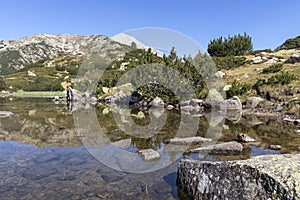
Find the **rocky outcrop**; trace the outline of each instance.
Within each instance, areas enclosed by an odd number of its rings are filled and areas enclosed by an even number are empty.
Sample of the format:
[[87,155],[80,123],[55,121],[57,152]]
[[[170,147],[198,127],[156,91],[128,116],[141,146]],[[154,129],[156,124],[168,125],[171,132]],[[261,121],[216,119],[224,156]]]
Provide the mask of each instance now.
[[248,160],[224,162],[204,162],[188,159],[181,160],[178,170],[177,187],[184,195],[190,199],[241,199],[245,200],[260,199],[300,199],[300,154],[295,155],[275,155],[259,156]]

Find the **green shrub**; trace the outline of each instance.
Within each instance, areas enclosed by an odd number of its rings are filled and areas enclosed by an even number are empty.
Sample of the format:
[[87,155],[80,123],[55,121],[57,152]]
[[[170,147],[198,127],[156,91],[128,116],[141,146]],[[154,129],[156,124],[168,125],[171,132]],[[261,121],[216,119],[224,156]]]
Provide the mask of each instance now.
[[293,74],[291,74],[287,72],[281,72],[280,74],[276,74],[272,76],[268,79],[267,84],[271,85],[274,84],[281,84],[283,85],[291,83],[292,81],[297,79],[297,76]]
[[65,71],[65,67],[62,65],[56,64],[55,67],[56,70],[61,71]]
[[246,83],[240,83],[236,80],[234,80],[233,84],[232,82],[232,87],[227,91],[226,92],[226,97],[228,98],[238,95],[242,95],[246,93],[251,90],[251,85]]
[[217,39],[214,39],[209,42],[207,52],[212,56],[220,57],[231,56],[239,56],[246,55],[253,49],[252,38],[245,33],[244,32],[244,36],[239,34],[232,37],[230,35],[226,38],[221,37]]
[[270,85],[279,84],[283,85],[288,84],[297,79],[297,76],[293,74],[291,74],[287,72],[282,72],[271,76],[270,78],[266,79],[258,79],[255,85],[257,86],[266,85]]
[[281,71],[283,68],[283,64],[279,63],[278,64],[274,64],[267,68],[263,69],[262,73],[275,73]]
[[217,68],[222,69],[229,69],[236,68],[245,64],[247,59],[245,57],[239,56],[227,56],[225,57],[212,57],[212,58],[215,63],[217,67]]
[[66,69],[69,73],[71,75],[77,75],[79,68],[80,67],[72,66],[67,66]]

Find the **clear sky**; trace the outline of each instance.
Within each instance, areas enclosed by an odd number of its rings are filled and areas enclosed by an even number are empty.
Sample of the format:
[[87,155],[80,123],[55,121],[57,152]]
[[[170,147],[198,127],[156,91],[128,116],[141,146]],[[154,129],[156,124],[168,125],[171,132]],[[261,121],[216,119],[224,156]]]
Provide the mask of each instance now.
[[278,46],[288,38],[300,35],[300,0],[294,0],[184,0],[148,0],[41,0],[4,0],[0,2],[0,40],[15,39],[38,33],[44,33],[57,34],[66,33],[83,35],[100,34],[111,36],[129,29],[145,27],[160,27],[172,29],[183,33],[194,39],[202,46],[206,48],[210,39],[245,32],[252,37],[255,49],[274,48]]

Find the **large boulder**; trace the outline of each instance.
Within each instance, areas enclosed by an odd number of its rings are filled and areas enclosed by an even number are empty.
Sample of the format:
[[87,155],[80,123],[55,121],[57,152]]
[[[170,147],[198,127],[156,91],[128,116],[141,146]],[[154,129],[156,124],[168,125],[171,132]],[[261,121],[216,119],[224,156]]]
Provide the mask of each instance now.
[[240,100],[237,96],[233,96],[232,98],[228,99],[227,99],[223,101],[219,104],[221,110],[242,110],[242,104]]
[[241,199],[245,200],[260,199],[294,199],[300,199],[300,154],[294,155],[275,155],[259,156],[248,160],[224,162],[204,162],[188,159],[181,160],[179,165],[177,182],[178,188],[188,199]]

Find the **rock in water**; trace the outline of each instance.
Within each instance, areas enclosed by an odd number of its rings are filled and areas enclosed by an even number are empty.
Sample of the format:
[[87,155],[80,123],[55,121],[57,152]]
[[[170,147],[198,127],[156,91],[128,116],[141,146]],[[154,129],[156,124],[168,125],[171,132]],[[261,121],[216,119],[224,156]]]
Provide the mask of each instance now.
[[241,199],[245,200],[260,199],[287,199],[289,200],[300,199],[300,154],[294,155],[276,155],[258,156],[248,160],[224,162],[204,162],[188,159],[181,160],[178,170],[177,187],[188,199]]
[[198,137],[187,137],[185,138],[173,138],[166,141],[168,143],[179,145],[198,144],[199,143],[209,142],[212,142],[212,139],[208,138]]
[[228,142],[219,144],[211,145],[194,149],[191,150],[192,153],[202,153],[219,154],[225,154],[229,155],[234,154],[241,154],[243,149],[243,146],[239,143],[234,141],[232,142]]
[[160,158],[160,154],[156,151],[155,151],[152,149],[146,149],[142,150],[138,151],[138,152],[141,156],[144,161],[148,162],[152,161],[157,160]]

